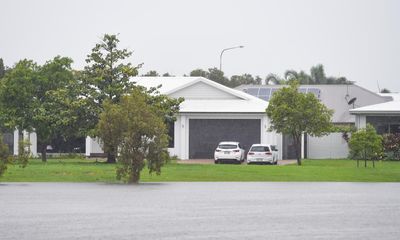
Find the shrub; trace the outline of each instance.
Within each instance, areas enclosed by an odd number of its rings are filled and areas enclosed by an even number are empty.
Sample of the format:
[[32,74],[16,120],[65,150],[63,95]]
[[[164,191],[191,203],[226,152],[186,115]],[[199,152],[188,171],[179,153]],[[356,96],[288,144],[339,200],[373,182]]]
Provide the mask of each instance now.
[[394,134],[387,134],[383,135],[383,147],[386,155],[388,159],[391,159],[400,160],[400,133],[396,133]]
[[361,129],[354,133],[352,135],[349,141],[350,155],[350,159],[357,159],[357,167],[360,159],[365,160],[365,168],[367,164],[367,160],[375,160],[381,158],[383,153],[382,140],[382,136],[378,135],[373,127],[369,123],[365,129]]

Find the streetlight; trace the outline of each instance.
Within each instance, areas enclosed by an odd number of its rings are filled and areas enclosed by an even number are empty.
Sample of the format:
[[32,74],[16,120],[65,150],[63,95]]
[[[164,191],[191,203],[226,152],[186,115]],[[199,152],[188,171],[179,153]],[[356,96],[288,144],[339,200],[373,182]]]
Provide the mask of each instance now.
[[221,52],[220,57],[220,71],[222,71],[222,58],[223,54],[225,51],[234,49],[238,48],[242,48],[245,46],[240,45],[242,46],[237,46],[223,49]]

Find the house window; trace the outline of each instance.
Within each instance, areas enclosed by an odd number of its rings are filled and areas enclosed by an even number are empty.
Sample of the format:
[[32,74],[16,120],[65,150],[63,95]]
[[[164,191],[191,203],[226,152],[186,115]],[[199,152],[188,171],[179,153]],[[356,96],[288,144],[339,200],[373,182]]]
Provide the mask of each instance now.
[[366,118],[366,122],[372,125],[376,130],[378,134],[396,133],[400,133],[400,117],[396,116],[367,116]]
[[174,122],[169,122],[167,123],[168,131],[169,140],[168,147],[170,148],[174,148],[174,124],[175,126]]

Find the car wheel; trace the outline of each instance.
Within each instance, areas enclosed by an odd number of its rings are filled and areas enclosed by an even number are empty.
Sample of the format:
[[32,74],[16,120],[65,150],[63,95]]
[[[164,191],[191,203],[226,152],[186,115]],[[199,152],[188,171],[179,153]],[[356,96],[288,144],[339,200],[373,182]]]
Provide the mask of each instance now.
[[214,160],[215,165],[216,164],[219,164],[219,161],[218,160]]

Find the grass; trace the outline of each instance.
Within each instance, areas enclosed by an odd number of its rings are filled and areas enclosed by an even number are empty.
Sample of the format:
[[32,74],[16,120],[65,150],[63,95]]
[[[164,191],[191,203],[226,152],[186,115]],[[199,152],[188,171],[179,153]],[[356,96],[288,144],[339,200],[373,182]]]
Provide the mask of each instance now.
[[[376,163],[376,168],[372,168],[372,163],[368,162],[368,168],[361,167],[357,169],[355,161],[349,160],[304,160],[302,166],[292,165],[279,166],[267,165],[234,165],[222,164],[218,165],[186,164],[182,164],[170,163],[163,167],[161,175],[149,175],[146,168],[142,173],[141,182],[194,181],[315,181],[368,182],[400,182],[400,162],[390,161],[381,161]],[[25,168],[21,168],[17,166],[10,166],[4,176],[0,178],[0,182],[111,182],[118,182],[115,178],[115,165],[92,160],[76,159],[50,159],[47,163],[43,163],[39,160],[35,159],[30,161],[29,165]],[[360,162],[360,166],[363,166],[363,162]]]

